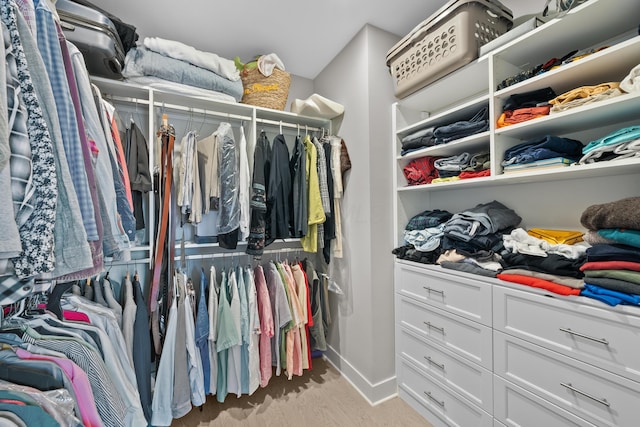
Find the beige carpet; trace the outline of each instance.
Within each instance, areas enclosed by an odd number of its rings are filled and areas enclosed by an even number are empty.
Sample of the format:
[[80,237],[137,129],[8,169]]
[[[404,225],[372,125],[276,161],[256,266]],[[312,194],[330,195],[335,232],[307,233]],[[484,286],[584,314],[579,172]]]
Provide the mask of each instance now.
[[290,382],[283,377],[274,377],[265,389],[260,388],[251,396],[244,395],[238,398],[229,394],[223,404],[218,403],[213,396],[209,396],[202,411],[195,407],[185,417],[175,420],[171,426],[178,427],[266,427],[290,427],[297,426],[311,427],[358,426],[367,427],[378,426],[433,427],[404,402],[396,397],[373,407],[326,361],[321,359],[313,359],[313,370],[306,371],[303,377],[294,377]]

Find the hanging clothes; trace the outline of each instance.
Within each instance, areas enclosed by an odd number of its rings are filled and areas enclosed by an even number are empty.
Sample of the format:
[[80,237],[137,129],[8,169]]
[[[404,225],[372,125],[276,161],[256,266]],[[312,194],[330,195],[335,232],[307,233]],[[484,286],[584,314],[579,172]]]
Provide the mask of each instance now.
[[266,233],[266,246],[277,239],[284,239],[290,237],[290,210],[292,185],[289,164],[289,154],[284,135],[280,134],[274,138],[271,155],[270,172],[267,188],[267,197],[268,213]]
[[272,310],[272,315],[274,322],[274,334],[271,343],[272,365],[276,367],[275,373],[277,377],[281,374],[283,361],[281,355],[281,348],[285,342],[284,338],[285,334],[289,329],[292,316],[282,280],[276,266],[273,262],[269,262],[264,268],[265,272],[265,278]]
[[325,221],[326,217],[324,213],[320,191],[317,167],[317,151],[308,134],[304,141],[307,157],[306,169],[307,187],[308,209],[308,227],[307,234],[301,238],[301,243],[304,251],[313,253],[317,252],[318,246],[318,233],[317,226]]
[[257,296],[257,301],[260,329],[259,345],[260,367],[260,387],[266,387],[272,375],[272,367],[271,341],[274,336],[274,322],[269,291],[267,287],[263,266],[257,265],[254,270],[254,274]]
[[240,136],[238,149],[239,151],[239,201],[240,217],[239,221],[240,233],[240,240],[245,241],[248,239],[250,232],[250,201],[251,199],[249,159],[247,155],[247,141],[245,137],[243,126],[240,126]]
[[220,289],[217,284],[216,271],[215,267],[211,266],[210,270],[209,283],[208,310],[209,331],[208,342],[210,369],[210,373],[209,394],[216,395],[218,378],[218,362],[217,341],[218,315],[219,297]]
[[306,154],[304,146],[299,135],[295,139],[293,154],[290,161],[290,169],[292,180],[292,199],[291,208],[292,208],[291,219],[292,223],[291,232],[291,237],[299,238],[306,235],[308,226],[308,206],[306,176]]
[[228,249],[235,249],[237,245],[239,232],[240,208],[238,201],[238,193],[239,177],[237,161],[237,151],[234,136],[231,127],[229,123],[224,122],[219,125],[218,129],[214,134],[218,141],[220,165],[220,210],[218,218],[218,240],[221,247]]
[[258,307],[258,300],[257,293],[253,271],[249,267],[243,268],[245,286],[245,290],[247,295],[249,328],[248,353],[249,358],[248,363],[248,387],[247,394],[251,395],[256,391],[260,384],[261,379],[260,366],[259,343],[259,336],[261,332],[261,328]]
[[246,253],[251,255],[258,256],[262,255],[266,241],[266,237],[267,217],[269,208],[267,204],[267,185],[269,180],[271,165],[271,147],[265,132],[261,131],[256,144],[255,150],[253,174],[252,185],[252,193],[250,205],[251,209],[250,234],[247,245]]

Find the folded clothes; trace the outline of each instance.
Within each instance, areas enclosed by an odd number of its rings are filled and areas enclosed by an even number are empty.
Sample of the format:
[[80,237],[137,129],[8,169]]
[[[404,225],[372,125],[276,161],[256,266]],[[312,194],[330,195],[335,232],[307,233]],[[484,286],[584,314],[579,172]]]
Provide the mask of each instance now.
[[620,88],[626,92],[629,93],[640,91],[640,64],[632,69],[629,73],[620,83]]
[[579,231],[546,229],[540,228],[531,228],[527,230],[528,234],[534,237],[545,240],[552,244],[566,244],[571,245],[583,241],[583,233]]
[[580,222],[586,228],[592,230],[622,228],[636,230],[640,230],[640,215],[636,214],[640,211],[640,197],[630,197],[608,203],[592,205],[586,208],[581,216]]
[[583,271],[590,270],[604,270],[608,269],[627,270],[636,271],[640,272],[640,262],[618,261],[594,261],[585,263],[579,268]]
[[640,295],[640,284],[639,284],[625,280],[611,278],[599,277],[588,277],[586,275],[584,279],[586,284],[596,285],[602,288],[607,289],[614,291],[626,293],[631,294],[636,294]]
[[445,224],[445,234],[450,235],[455,238],[467,242],[477,236],[493,234],[510,227],[515,227],[520,223],[521,219],[514,211],[496,200],[491,202],[477,205],[475,207],[453,215],[451,219]]
[[223,58],[214,53],[200,51],[191,46],[182,43],[177,41],[163,39],[158,37],[146,37],[143,41],[144,47],[158,53],[175,59],[180,60],[216,73],[220,76],[232,81],[236,81],[240,80],[240,74],[233,61],[229,59]]
[[640,248],[640,231],[636,230],[624,229],[599,229],[598,234],[607,239],[612,240],[618,243],[639,248]]
[[521,268],[508,267],[508,268],[503,269],[503,273],[508,274],[513,274],[538,278],[562,285],[571,287],[576,289],[580,289],[584,288],[585,284],[584,280],[572,277],[558,275],[556,274],[547,273]]
[[411,230],[409,231],[405,230],[404,237],[405,242],[414,246],[418,250],[422,252],[429,252],[437,249],[440,245],[441,239],[443,236],[444,223],[438,226],[419,230]]
[[496,271],[491,270],[480,267],[476,265],[471,264],[464,262],[460,262],[445,261],[438,263],[444,268],[465,272],[482,276],[495,278],[497,274]]
[[496,233],[490,234],[475,237],[469,240],[463,240],[451,234],[446,234],[442,239],[441,245],[444,250],[451,249],[456,249],[458,252],[466,254],[472,254],[484,251],[493,251],[500,252],[503,248],[502,235],[501,231]]
[[392,252],[397,258],[421,263],[426,264],[435,264],[436,260],[440,254],[439,250],[428,252],[422,252],[416,249],[411,245],[406,245],[393,249]]
[[455,122],[450,124],[437,127],[434,132],[435,144],[442,144],[450,142],[454,140],[462,138],[489,130],[488,111],[488,106],[478,111],[471,119]]
[[503,259],[507,267],[513,267],[522,268],[553,274],[577,278],[581,278],[585,275],[580,271],[580,267],[584,262],[585,258],[572,259],[556,254],[550,254],[546,257],[542,257],[516,253],[507,253],[502,255]]
[[520,108],[515,110],[508,110],[503,112],[499,117],[496,126],[499,128],[508,126],[538,118],[544,117],[549,114],[551,106],[549,104],[544,106]]
[[436,178],[431,181],[431,183],[436,184],[438,183],[453,182],[460,180],[459,176],[449,176],[451,177]]
[[242,80],[232,81],[213,72],[177,59],[171,58],[150,50],[141,45],[130,50],[126,55],[123,76],[128,77],[153,76],[170,81],[224,93],[233,96],[237,101],[241,100],[243,92]]
[[438,172],[433,163],[439,158],[429,156],[425,156],[411,161],[403,168],[403,172],[409,186],[410,185],[419,185],[432,183],[433,179],[438,177]]
[[627,261],[636,263],[640,263],[640,249],[629,246],[617,244],[598,244],[587,249],[586,253],[588,262],[601,261]]
[[607,269],[602,270],[585,270],[585,281],[589,282],[589,279],[594,278],[607,278],[620,280],[633,283],[640,285],[640,272],[627,270]]
[[562,285],[546,280],[535,277],[503,273],[497,274],[497,278],[506,281],[525,285],[533,287],[547,290],[551,292],[566,296],[573,295],[580,295],[580,289],[573,288],[568,286]]
[[544,88],[527,92],[518,94],[513,94],[508,98],[503,107],[503,111],[513,110],[530,107],[535,107],[548,104],[548,101],[556,97],[557,96],[551,87]]
[[515,228],[509,235],[503,235],[504,247],[514,253],[519,253],[536,256],[545,257],[551,254],[558,254],[572,259],[576,259],[584,257],[588,246],[584,244],[551,244],[545,240],[534,237],[521,228]]
[[570,109],[593,103],[598,102],[616,97],[621,95],[624,93],[618,88],[612,88],[600,93],[595,94],[582,98],[577,98],[571,101],[564,103],[552,106],[549,114],[555,114],[566,111]]
[[561,106],[577,99],[587,98],[591,96],[601,94],[613,89],[617,89],[619,86],[619,82],[610,82],[597,85],[589,86],[583,86],[572,89],[548,101],[548,103],[554,106]]
[[631,158],[640,157],[640,138],[632,141],[622,142],[614,144],[597,147],[584,155],[579,159],[578,164],[588,164],[597,162],[621,160]]
[[435,145],[435,141],[433,135],[435,128],[430,126],[429,128],[421,129],[403,137],[401,140],[402,150],[408,150],[418,148],[422,148],[431,146]]
[[545,135],[540,137],[529,140],[510,148],[505,151],[504,158],[502,165],[505,166],[515,164],[529,163],[535,161],[557,157],[561,157],[576,160],[580,157],[583,146],[581,142],[573,139],[561,137],[553,135]]
[[463,170],[469,172],[478,171],[482,171],[490,168],[490,156],[489,152],[479,152],[481,153],[476,153],[471,156],[468,166]]
[[584,288],[579,295],[598,300],[611,306],[614,306],[619,304],[640,305],[640,296],[621,292],[618,292],[590,284],[586,284]]
[[591,245],[602,244],[613,244],[618,243],[612,240],[607,239],[598,234],[597,230],[586,230],[586,231],[583,237],[584,241]]
[[443,210],[435,209],[437,210],[426,210],[416,215],[409,220],[405,228],[405,231],[420,230],[438,226],[444,223],[450,219],[452,215],[450,212]]
[[463,169],[467,167],[471,158],[470,154],[466,152],[461,153],[461,154],[448,157],[441,158],[435,161],[434,165],[438,171],[452,171],[459,172]]
[[590,142],[582,149],[582,153],[586,154],[595,149],[606,146],[618,144],[624,142],[632,141],[640,138],[640,126],[631,126],[629,127],[621,128],[599,139]]
[[491,175],[491,173],[490,169],[484,169],[486,170],[474,171],[464,171],[460,173],[459,178],[462,179],[467,179],[483,177],[487,177]]

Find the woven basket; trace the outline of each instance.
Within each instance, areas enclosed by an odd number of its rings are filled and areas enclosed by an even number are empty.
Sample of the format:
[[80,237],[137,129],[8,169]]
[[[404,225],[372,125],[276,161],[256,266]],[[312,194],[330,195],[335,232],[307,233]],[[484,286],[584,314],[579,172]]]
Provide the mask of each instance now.
[[284,110],[288,96],[291,78],[289,73],[275,68],[269,77],[264,76],[257,68],[246,70],[241,71],[241,77],[243,85],[243,96],[241,102],[246,104],[278,110]]

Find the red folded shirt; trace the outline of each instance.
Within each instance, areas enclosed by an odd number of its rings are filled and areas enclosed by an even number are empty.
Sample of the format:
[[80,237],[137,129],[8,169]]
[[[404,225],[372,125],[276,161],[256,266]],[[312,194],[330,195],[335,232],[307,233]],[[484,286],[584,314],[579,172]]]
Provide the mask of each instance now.
[[459,178],[462,179],[468,179],[473,178],[490,176],[490,169],[484,169],[486,170],[476,171],[464,171],[460,173]]
[[498,278],[509,282],[516,283],[547,290],[551,292],[566,296],[569,295],[579,295],[581,290],[562,285],[549,281],[533,277],[514,274],[509,274],[501,273],[496,276]]
[[585,262],[580,268],[581,271],[592,270],[625,270],[640,271],[640,263],[633,262],[627,261],[600,261],[596,262]]

